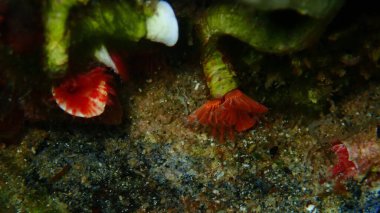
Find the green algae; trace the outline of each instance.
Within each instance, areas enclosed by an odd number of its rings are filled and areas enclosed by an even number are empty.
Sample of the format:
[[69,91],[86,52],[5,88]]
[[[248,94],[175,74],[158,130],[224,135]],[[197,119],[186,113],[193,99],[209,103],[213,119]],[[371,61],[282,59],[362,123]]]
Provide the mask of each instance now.
[[342,6],[344,0],[321,1],[309,0],[289,0],[285,1],[279,0],[240,0],[247,3],[251,6],[257,8],[261,10],[271,11],[278,10],[294,10],[303,15],[314,17],[312,18],[322,19],[329,16]]
[[95,4],[85,12],[86,15],[78,14],[77,19],[72,20],[71,24],[69,24],[73,29],[75,36],[72,41],[72,43],[78,43],[91,38],[114,39],[121,41],[126,41],[137,42],[146,34],[145,19],[145,14],[144,14],[130,4],[121,2],[116,4],[104,3]]
[[45,51],[46,61],[46,68],[49,74],[53,76],[62,76],[66,72],[68,64],[68,56],[67,52],[70,44],[70,33],[66,28],[69,15],[71,8],[78,5],[87,3],[87,1],[77,0],[70,0],[68,1],[44,1],[44,14],[46,37]]
[[260,51],[272,53],[288,53],[301,50],[309,46],[316,41],[324,30],[326,26],[331,20],[341,6],[344,1],[334,1],[334,6],[325,11],[324,16],[319,19],[301,15],[297,17],[279,12],[273,11],[265,12],[256,10],[242,5],[226,4],[222,4],[209,8],[203,17],[199,20],[201,41],[206,42],[214,36],[231,36],[240,40],[246,43]]
[[104,2],[93,3],[87,7],[81,7],[81,13],[74,15],[72,14],[74,8],[87,3],[82,1],[73,0],[62,3],[59,1],[47,1],[45,7],[45,13],[46,43],[44,48],[46,57],[45,64],[46,71],[52,78],[60,77],[66,73],[69,65],[69,48],[73,45],[77,45],[85,42],[85,46],[89,49],[88,51],[92,50],[102,44],[108,39],[116,39],[123,41],[135,42],[141,39],[146,33],[145,18],[145,14],[130,3],[124,2]]
[[[308,47],[318,39],[328,24],[342,5],[344,1],[335,1],[322,4],[317,7],[320,11],[306,10],[306,8],[315,8],[313,2],[302,2],[296,1],[288,5],[281,6],[281,9],[286,9],[302,11],[301,15],[293,17],[294,14],[289,14],[276,11],[280,7],[266,8],[269,11],[261,11],[239,4],[220,4],[214,5],[207,9],[197,22],[197,25],[200,39],[203,46],[202,62],[205,75],[208,80],[208,86],[210,89],[212,97],[221,97],[233,89],[237,88],[237,83],[234,70],[225,58],[217,63],[218,58],[222,59],[223,53],[219,52],[218,47],[218,43],[221,37],[229,36],[237,39],[252,47],[258,51],[267,53],[286,54],[299,51]],[[325,98],[327,92],[317,90],[310,88],[305,100],[305,95],[294,95],[296,103],[306,104],[307,105],[316,104]],[[214,70],[209,67],[218,67]],[[261,62],[254,60],[256,64]],[[320,110],[320,106],[315,108]],[[311,102],[311,104],[304,103]]]

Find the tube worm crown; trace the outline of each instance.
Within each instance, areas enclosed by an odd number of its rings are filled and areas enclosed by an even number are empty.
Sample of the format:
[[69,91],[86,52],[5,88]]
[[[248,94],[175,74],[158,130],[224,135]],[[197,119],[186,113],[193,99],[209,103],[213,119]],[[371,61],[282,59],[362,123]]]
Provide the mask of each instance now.
[[66,79],[58,86],[52,88],[52,93],[55,100],[59,107],[63,110],[69,114],[77,117],[90,118],[99,115],[103,113],[106,106],[109,101],[109,95],[114,93],[112,88],[110,85],[111,76],[105,72],[107,68],[101,67],[97,67],[87,73],[82,74]]
[[257,122],[260,116],[261,116],[269,110],[265,106],[253,100],[237,89],[236,89],[229,92],[221,98],[214,99],[207,102],[189,116],[188,119],[189,123],[198,123],[204,126],[208,126],[212,128],[212,133],[215,138],[219,132],[219,139],[222,143],[224,140],[225,132],[229,131],[229,137],[232,141],[234,137],[234,131],[242,132],[254,126]]

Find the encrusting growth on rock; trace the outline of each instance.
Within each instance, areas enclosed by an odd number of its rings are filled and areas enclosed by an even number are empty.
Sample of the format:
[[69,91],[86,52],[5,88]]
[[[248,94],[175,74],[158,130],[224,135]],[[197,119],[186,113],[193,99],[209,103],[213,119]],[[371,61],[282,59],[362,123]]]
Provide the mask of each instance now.
[[332,166],[331,173],[332,177],[337,177],[340,179],[346,179],[353,176],[357,173],[357,168],[355,165],[350,159],[349,153],[346,146],[344,144],[340,143],[335,145],[330,149],[335,153],[335,154],[337,158],[336,163],[333,167]]
[[336,154],[336,161],[334,165],[331,170],[331,177],[340,180],[344,180],[350,178],[362,178],[369,173],[374,172],[378,172],[380,164],[380,145],[372,135],[367,133],[370,137],[366,136],[366,130],[360,133],[342,141],[338,140],[333,142],[337,143],[330,149]]

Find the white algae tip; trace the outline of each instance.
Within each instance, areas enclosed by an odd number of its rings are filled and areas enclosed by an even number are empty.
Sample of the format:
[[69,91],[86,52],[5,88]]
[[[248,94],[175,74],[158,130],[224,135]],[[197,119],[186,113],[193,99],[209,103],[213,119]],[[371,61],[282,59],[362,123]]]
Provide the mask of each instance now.
[[178,23],[176,17],[172,8],[169,3],[163,1],[159,1],[156,8],[155,12],[152,16],[148,17],[146,23],[147,29],[147,33],[146,38],[152,41],[162,43],[168,46],[174,46],[178,39]]

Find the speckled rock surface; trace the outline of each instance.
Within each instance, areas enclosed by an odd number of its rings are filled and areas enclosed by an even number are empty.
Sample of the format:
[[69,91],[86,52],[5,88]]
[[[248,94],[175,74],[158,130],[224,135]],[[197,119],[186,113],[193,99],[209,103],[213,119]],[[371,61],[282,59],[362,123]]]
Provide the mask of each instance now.
[[[183,120],[186,113],[184,102],[191,110],[196,104],[197,97],[206,97],[206,92],[195,90],[185,95],[188,99],[185,103],[177,89],[169,90],[160,76],[152,76],[152,82],[148,83],[130,98],[130,124],[118,127],[60,126],[31,127],[24,138],[26,144],[22,144],[13,153],[20,153],[12,158],[25,158],[24,168],[25,172],[18,182],[24,187],[44,192],[64,203],[70,211],[79,211],[90,212],[98,209],[103,212],[138,211],[194,211],[198,210],[257,211],[269,210],[276,213],[284,209],[291,211],[304,211],[310,205],[314,205],[321,210],[339,210],[342,205],[356,203],[355,208],[364,208],[363,204],[355,199],[364,197],[371,186],[356,180],[347,183],[347,192],[334,192],[334,180],[327,181],[329,167],[333,164],[334,157],[330,149],[332,139],[343,136],[348,137],[352,134],[351,130],[374,129],[380,106],[380,87],[372,85],[366,90],[351,96],[347,100],[336,106],[339,115],[330,114],[309,122],[300,122],[298,118],[285,116],[278,112],[272,112],[258,128],[237,136],[234,142],[219,143],[202,131],[189,128]],[[203,84],[197,74],[180,72],[181,79],[174,77],[173,85],[193,79],[189,85]],[[8,148],[1,151],[3,158],[5,153],[13,151]],[[376,131],[368,131],[374,138]],[[177,113],[183,116],[172,116]]]
[[[376,131],[380,116],[379,55],[379,24],[374,24],[364,17],[348,23],[339,21],[340,29],[331,28],[316,46],[303,52],[288,56],[264,55],[265,60],[257,64],[248,58],[255,51],[235,41],[227,42],[243,48],[246,57],[232,57],[233,64],[240,68],[241,89],[271,109],[256,128],[236,135],[234,140],[221,143],[209,135],[209,130],[189,125],[186,121],[186,117],[208,99],[209,95],[199,62],[198,52],[191,47],[180,46],[172,51],[163,48],[166,57],[150,58],[142,70],[146,71],[134,75],[131,81],[117,87],[117,94],[124,112],[121,125],[96,124],[78,119],[57,117],[52,113],[50,118],[26,122],[18,144],[2,144],[0,148],[0,212],[55,212],[314,212],[375,212],[379,210],[379,170],[376,166],[363,177],[339,181],[331,176],[331,169],[337,158],[331,150],[334,140],[343,140],[361,135],[362,139],[379,141]],[[327,86],[329,91],[322,96],[294,95],[294,91],[304,90],[323,91]],[[349,39],[354,35],[360,35],[360,39],[353,41]],[[276,66],[268,66],[269,62],[277,62]],[[367,29],[368,34],[361,34],[363,28]],[[246,72],[254,67],[258,69],[252,72]],[[314,82],[310,86],[301,82]],[[331,57],[326,52],[334,53]]]

